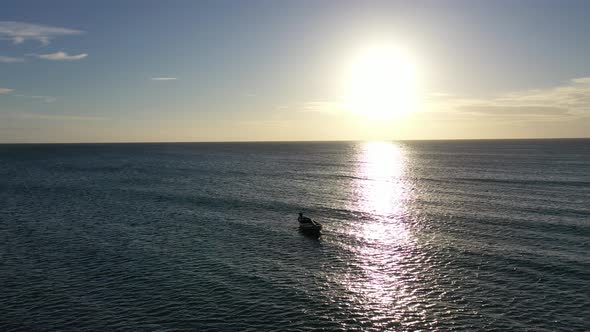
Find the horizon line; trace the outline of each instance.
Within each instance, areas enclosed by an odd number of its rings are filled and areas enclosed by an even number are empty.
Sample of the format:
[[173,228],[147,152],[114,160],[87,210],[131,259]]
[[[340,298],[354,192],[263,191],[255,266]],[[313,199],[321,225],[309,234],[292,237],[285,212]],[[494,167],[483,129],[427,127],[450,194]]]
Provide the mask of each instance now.
[[73,145],[78,144],[82,145],[87,144],[89,145],[94,144],[197,144],[228,143],[317,143],[360,142],[412,142],[459,141],[511,141],[534,140],[579,140],[590,139],[590,137],[553,137],[541,138],[530,137],[526,138],[458,138],[426,139],[376,139],[372,140],[362,139],[323,140],[271,140],[217,141],[104,141],[82,142],[18,142],[6,143],[0,142],[0,145]]

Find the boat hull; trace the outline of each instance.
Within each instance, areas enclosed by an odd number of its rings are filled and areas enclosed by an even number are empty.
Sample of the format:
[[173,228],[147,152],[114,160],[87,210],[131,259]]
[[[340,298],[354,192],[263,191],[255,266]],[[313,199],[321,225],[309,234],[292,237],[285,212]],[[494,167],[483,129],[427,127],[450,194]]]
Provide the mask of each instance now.
[[302,232],[313,233],[319,233],[322,229],[322,225],[306,224],[301,224],[300,223],[299,228]]

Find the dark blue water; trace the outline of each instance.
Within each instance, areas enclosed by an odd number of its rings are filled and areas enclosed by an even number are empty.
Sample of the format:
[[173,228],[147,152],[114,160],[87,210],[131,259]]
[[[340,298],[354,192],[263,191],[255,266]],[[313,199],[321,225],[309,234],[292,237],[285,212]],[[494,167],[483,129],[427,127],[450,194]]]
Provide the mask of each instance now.
[[[523,140],[378,143],[309,143],[0,145],[0,331],[88,330],[156,331],[208,330],[235,331],[335,330],[398,331],[435,330],[590,331],[590,140]],[[318,240],[298,233],[296,218],[300,210],[324,224],[324,233]]]

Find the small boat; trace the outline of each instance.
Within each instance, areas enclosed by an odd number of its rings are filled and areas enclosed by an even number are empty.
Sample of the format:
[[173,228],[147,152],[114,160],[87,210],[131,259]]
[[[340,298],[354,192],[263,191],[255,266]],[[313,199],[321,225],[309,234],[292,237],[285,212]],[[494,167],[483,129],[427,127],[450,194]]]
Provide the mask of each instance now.
[[319,234],[322,229],[322,225],[308,217],[304,217],[302,213],[299,213],[298,221],[299,223],[299,227],[300,231],[313,234]]

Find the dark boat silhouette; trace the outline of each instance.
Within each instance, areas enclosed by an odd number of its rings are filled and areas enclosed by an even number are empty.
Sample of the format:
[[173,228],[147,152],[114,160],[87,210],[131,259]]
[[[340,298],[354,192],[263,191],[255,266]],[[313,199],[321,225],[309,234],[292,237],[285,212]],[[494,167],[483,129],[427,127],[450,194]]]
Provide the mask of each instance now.
[[315,221],[310,218],[306,217],[301,213],[299,213],[298,221],[299,223],[299,228],[302,232],[310,234],[319,234],[322,229],[322,225],[319,223]]

